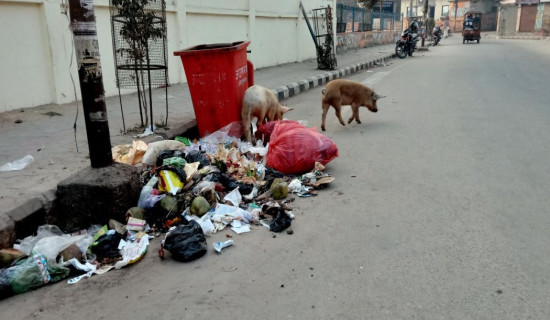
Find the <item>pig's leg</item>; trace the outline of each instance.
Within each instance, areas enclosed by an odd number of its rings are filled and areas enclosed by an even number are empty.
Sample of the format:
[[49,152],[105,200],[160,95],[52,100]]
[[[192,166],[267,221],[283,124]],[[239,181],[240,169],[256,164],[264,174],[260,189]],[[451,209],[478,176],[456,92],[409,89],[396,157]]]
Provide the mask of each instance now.
[[242,126],[246,141],[251,142],[251,121],[250,108],[247,108],[249,107],[243,105],[243,109],[241,113],[242,125]]
[[334,102],[335,113],[341,124],[341,125],[345,126],[345,123],[341,115],[341,105],[340,101],[335,101],[337,102]]
[[321,125],[322,131],[326,131],[325,129],[325,125],[326,117],[329,107],[330,109],[330,104],[324,101],[322,103],[322,123]]
[[352,110],[352,114],[350,118],[348,120],[348,124],[350,124],[355,118],[359,124],[360,123],[361,123],[359,119],[359,105],[355,104],[352,104],[351,106]]
[[355,119],[358,124],[361,124],[361,121],[359,117],[359,114],[360,104],[357,108],[357,113],[356,111]]

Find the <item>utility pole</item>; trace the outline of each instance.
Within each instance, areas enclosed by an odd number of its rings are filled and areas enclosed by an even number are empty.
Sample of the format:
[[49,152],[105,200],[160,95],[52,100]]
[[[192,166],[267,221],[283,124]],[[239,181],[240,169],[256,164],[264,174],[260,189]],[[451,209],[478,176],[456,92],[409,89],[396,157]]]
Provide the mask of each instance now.
[[95,17],[93,5],[93,0],[69,0],[69,7],[71,26],[74,36],[74,43],[84,114],[91,164],[92,168],[100,168],[108,166],[112,164],[111,144],[102,78],[102,74]]

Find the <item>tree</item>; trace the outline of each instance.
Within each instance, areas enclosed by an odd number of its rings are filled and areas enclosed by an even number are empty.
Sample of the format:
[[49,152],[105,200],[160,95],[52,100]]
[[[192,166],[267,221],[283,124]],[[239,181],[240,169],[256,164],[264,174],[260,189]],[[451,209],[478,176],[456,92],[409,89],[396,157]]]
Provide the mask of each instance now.
[[[163,37],[163,27],[159,22],[159,18],[153,10],[147,10],[147,6],[152,0],[112,0],[111,5],[117,9],[116,21],[121,22],[122,26],[119,31],[122,38],[126,41],[128,46],[124,48],[116,49],[117,53],[128,59],[127,64],[133,65],[136,73],[135,78],[140,104],[140,116],[142,107],[145,111],[145,123],[142,122],[142,126],[147,126],[149,121],[147,114],[148,108],[145,93],[145,83],[148,83],[149,91],[149,106],[151,113],[150,125],[153,131],[152,107],[150,65],[149,48],[150,42]],[[144,70],[147,70],[149,81],[145,80]]]

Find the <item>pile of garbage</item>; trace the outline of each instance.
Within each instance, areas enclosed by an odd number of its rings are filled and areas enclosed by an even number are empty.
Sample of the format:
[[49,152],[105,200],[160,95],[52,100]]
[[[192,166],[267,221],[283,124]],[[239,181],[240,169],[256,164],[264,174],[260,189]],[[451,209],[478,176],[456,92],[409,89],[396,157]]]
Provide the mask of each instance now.
[[[307,128],[296,121],[284,120],[270,122],[259,127],[258,131],[268,143],[265,147],[261,139],[255,144],[241,141],[242,127],[241,122],[235,122],[199,140],[190,140],[184,137],[147,144],[138,140],[129,145],[115,146],[112,151],[115,161],[136,165],[142,169],[141,177],[143,185],[136,207],[128,209],[125,222],[110,220],[107,226],[96,225],[74,234],[65,234],[56,226],[46,225],[39,227],[36,236],[26,237],[12,248],[0,251],[0,262],[4,261],[0,274],[0,299],[70,277],[67,283],[75,283],[86,277],[106,272],[113,268],[121,268],[140,260],[146,252],[151,239],[164,235],[158,254],[162,260],[167,249],[172,259],[185,262],[200,258],[207,253],[207,237],[228,228],[238,235],[249,232],[256,227],[276,233],[286,231],[292,235],[290,227],[295,216],[292,211],[293,194],[302,197],[313,197],[335,179],[324,171],[326,164],[338,156],[338,149],[332,141],[315,130]],[[233,243],[232,234],[226,233],[227,241],[212,243],[212,249],[219,253]]]

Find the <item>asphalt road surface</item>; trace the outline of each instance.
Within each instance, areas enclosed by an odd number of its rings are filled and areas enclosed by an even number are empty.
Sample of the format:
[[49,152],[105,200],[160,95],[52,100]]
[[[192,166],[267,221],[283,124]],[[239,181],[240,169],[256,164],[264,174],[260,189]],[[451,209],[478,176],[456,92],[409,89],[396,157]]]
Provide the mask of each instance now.
[[[294,235],[280,234],[274,238],[266,229],[256,228],[251,233],[234,237],[235,245],[218,255],[212,252],[195,262],[185,264],[157,258],[158,240],[154,241],[144,260],[131,267],[83,280],[73,286],[63,282],[0,301],[2,319],[435,319],[550,319],[550,199],[550,118],[549,97],[550,43],[546,41],[516,41],[482,39],[480,44],[464,44],[456,34],[428,52],[418,52],[411,58],[391,60],[389,65],[354,75],[351,79],[367,84],[386,97],[378,102],[379,112],[375,114],[361,107],[362,124],[340,125],[331,109],[327,118],[326,133],[338,145],[340,156],[326,167],[337,180],[318,197],[295,200]],[[308,121],[310,126],[321,126],[320,88],[284,101],[296,109],[287,114],[289,118]],[[226,237],[224,232],[208,239],[209,245]],[[350,117],[350,108],[346,106],[343,118]]]

